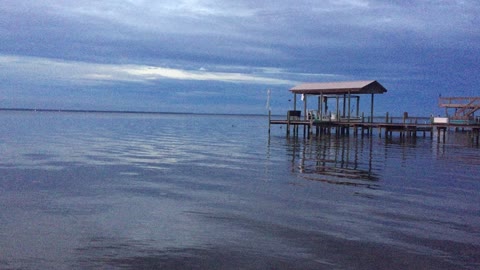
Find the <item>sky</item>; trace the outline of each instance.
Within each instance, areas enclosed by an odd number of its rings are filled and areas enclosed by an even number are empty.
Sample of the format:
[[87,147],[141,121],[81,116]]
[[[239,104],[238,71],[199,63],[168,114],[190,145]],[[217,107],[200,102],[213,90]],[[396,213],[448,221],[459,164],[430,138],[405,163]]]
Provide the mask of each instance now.
[[401,114],[406,111],[413,115],[427,116],[444,112],[438,106],[438,96],[480,96],[480,6],[477,0],[340,0],[332,1],[294,0],[259,1],[249,0],[224,1],[197,0],[155,1],[131,0],[0,0],[0,107],[9,108],[152,111],[173,112],[266,114],[267,89],[271,89],[271,106],[273,114],[284,114],[293,107],[290,88],[301,83],[362,80],[377,80],[389,91],[375,97],[375,114]]

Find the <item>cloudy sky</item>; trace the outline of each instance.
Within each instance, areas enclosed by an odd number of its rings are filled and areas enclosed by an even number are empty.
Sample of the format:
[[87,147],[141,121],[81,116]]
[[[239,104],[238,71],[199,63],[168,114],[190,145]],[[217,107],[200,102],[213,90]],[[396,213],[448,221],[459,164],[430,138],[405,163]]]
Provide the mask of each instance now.
[[272,108],[274,113],[284,113],[291,105],[288,89],[302,82],[316,82],[358,80],[377,80],[390,91],[376,99],[377,113],[408,111],[412,114],[425,115],[442,112],[437,107],[438,96],[480,96],[480,6],[477,0],[342,0],[330,1],[294,0],[261,1],[255,0],[218,1],[202,0],[151,1],[135,0],[2,0],[0,6],[0,107],[198,112],[243,113],[265,113],[266,91],[272,89]]

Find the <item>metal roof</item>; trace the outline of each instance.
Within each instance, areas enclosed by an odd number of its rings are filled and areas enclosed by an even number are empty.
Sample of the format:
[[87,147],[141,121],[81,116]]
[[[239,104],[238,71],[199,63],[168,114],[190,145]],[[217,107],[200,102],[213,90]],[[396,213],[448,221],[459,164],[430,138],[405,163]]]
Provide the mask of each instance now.
[[301,84],[290,89],[290,91],[296,94],[304,94],[319,95],[323,94],[328,95],[352,94],[379,94],[387,92],[387,89],[382,86],[381,84],[374,80],[369,81],[358,81],[336,82],[310,83]]

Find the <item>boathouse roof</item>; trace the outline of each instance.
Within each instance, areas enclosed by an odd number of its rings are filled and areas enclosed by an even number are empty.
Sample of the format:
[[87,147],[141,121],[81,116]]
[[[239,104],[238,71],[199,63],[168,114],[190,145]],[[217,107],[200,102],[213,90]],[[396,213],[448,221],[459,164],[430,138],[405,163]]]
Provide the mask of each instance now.
[[357,81],[335,82],[308,83],[301,84],[290,89],[290,91],[296,94],[325,95],[332,95],[349,94],[347,93],[356,94],[381,94],[387,92],[387,89],[375,80],[369,81]]

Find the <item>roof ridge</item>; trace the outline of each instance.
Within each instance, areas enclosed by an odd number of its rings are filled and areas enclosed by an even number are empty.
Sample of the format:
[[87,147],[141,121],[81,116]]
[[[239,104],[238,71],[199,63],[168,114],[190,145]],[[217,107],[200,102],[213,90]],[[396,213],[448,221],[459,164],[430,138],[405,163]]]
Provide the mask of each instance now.
[[290,89],[291,92],[303,94],[335,94],[352,92],[353,93],[383,93],[387,91],[378,81],[374,80],[361,80],[357,81],[348,81],[326,82],[314,82],[304,83],[296,86]]

